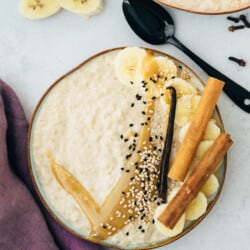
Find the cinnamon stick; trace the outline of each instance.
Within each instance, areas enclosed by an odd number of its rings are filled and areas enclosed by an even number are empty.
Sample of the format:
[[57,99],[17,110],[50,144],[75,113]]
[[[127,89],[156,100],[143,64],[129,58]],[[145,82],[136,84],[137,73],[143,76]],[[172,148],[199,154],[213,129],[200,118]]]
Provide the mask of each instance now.
[[228,134],[222,133],[217,138],[211,147],[204,156],[198,166],[182,186],[176,195],[171,201],[159,217],[158,220],[166,226],[172,229],[176,224],[186,209],[195,198],[202,187],[208,179],[210,175],[214,172],[217,166],[221,161],[232,144],[233,142]]
[[194,157],[200,142],[201,142],[204,133],[207,127],[207,125],[212,115],[216,105],[219,96],[225,83],[221,81],[214,78],[209,78],[202,95],[196,111],[195,111],[194,115],[187,132],[177,154],[175,159],[169,172],[168,177],[175,180],[182,181],[184,180],[190,165]]

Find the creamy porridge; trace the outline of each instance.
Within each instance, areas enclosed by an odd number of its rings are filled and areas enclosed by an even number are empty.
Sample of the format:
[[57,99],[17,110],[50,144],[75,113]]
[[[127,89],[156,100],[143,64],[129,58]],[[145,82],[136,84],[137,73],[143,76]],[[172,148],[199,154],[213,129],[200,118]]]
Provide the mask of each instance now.
[[[174,137],[171,158],[172,162],[200,99],[199,95],[201,86],[200,81],[184,66],[164,56],[155,55],[138,48],[131,48],[129,62],[127,62],[128,55],[117,50],[100,55],[89,61],[60,80],[48,93],[37,111],[32,127],[31,148],[31,157],[34,162],[33,166],[44,197],[52,209],[72,228],[84,236],[96,240],[106,240],[110,243],[123,245],[152,243],[161,241],[177,234],[172,231],[167,235],[162,231],[157,229],[154,217],[155,209],[161,204],[161,200],[158,196],[157,187],[159,180],[159,170],[168,122],[170,107],[169,95],[165,87],[170,85],[175,87],[177,92],[177,102]],[[221,132],[215,120],[211,120],[199,148],[191,168],[194,168],[196,163]],[[207,183],[208,188],[204,187],[203,198],[206,204],[216,192],[219,186],[217,178],[213,175],[212,185],[217,187],[211,193],[211,185]],[[175,181],[168,181],[168,193],[179,188],[183,183]],[[145,61],[140,61],[146,73],[138,72],[133,68],[142,54]],[[156,64],[156,57],[158,68],[163,67],[158,75],[150,75]],[[193,219],[183,219],[186,225]],[[179,233],[183,230],[184,224]]]
[[182,8],[187,10],[205,12],[223,12],[232,11],[236,9],[240,9],[250,7],[250,0],[161,0],[161,2],[171,5],[175,7]]

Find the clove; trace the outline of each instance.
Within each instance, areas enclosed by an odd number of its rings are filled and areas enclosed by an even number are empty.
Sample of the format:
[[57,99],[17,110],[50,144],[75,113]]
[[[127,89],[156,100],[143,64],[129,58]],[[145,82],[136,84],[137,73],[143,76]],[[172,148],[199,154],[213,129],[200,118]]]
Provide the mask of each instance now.
[[226,18],[230,21],[234,21],[232,22],[238,23],[240,20],[240,18],[229,16]]
[[227,29],[231,32],[233,32],[237,30],[243,29],[246,27],[244,25],[232,26],[234,25],[231,26]]
[[239,19],[242,21],[247,28],[250,28],[250,24],[249,21],[248,21],[246,16],[244,15],[240,15]]
[[229,57],[228,59],[239,64],[239,66],[243,66],[242,67],[246,66],[246,62],[242,59],[240,59],[233,57]]

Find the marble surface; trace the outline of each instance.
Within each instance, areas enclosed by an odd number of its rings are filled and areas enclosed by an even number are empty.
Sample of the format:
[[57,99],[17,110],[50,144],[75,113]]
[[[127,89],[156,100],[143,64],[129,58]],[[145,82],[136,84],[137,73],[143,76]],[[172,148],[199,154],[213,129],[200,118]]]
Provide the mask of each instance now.
[[[134,45],[156,48],[172,55],[184,61],[189,65],[205,80],[208,76],[180,51],[170,45],[152,46],[140,40],[127,25],[121,10],[121,0],[106,0],[104,12],[97,16],[86,20],[79,16],[64,11],[50,18],[39,21],[32,21],[22,18],[17,11],[18,1],[1,1],[0,16],[0,77],[12,86],[21,100],[28,118],[30,118],[36,104],[43,93],[57,78],[96,52],[113,47]],[[228,169],[224,189],[217,204],[205,220],[186,236],[171,244],[159,249],[178,250],[190,249],[195,250],[209,250],[213,249],[220,250],[244,250],[249,249],[250,221],[250,127],[250,114],[245,113],[235,106],[223,93],[218,104],[222,114],[227,132],[231,134],[235,144],[229,154]],[[176,22],[176,36],[195,52],[225,74],[250,90],[250,29],[241,30],[233,33],[226,31],[230,24],[223,15],[217,16],[207,16],[195,15],[175,10],[169,10]],[[240,67],[226,59],[231,55],[247,60],[247,67]],[[250,10],[246,10],[241,13],[246,13],[250,20]]]

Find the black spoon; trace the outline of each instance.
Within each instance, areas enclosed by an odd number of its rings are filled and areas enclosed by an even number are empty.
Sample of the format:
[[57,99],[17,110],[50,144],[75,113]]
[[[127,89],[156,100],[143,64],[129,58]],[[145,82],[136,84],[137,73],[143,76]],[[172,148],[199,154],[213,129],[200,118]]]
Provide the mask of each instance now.
[[174,37],[175,27],[174,22],[172,18],[168,12],[163,7],[151,0],[123,0],[123,11],[128,23],[137,35],[147,42],[151,44],[160,44],[169,43],[177,47],[181,50],[200,66],[207,74],[211,76],[219,79],[225,82],[224,91],[231,99],[235,104],[248,113],[250,113],[250,92],[239,85],[211,66],[203,60],[196,55],[179,41]]

